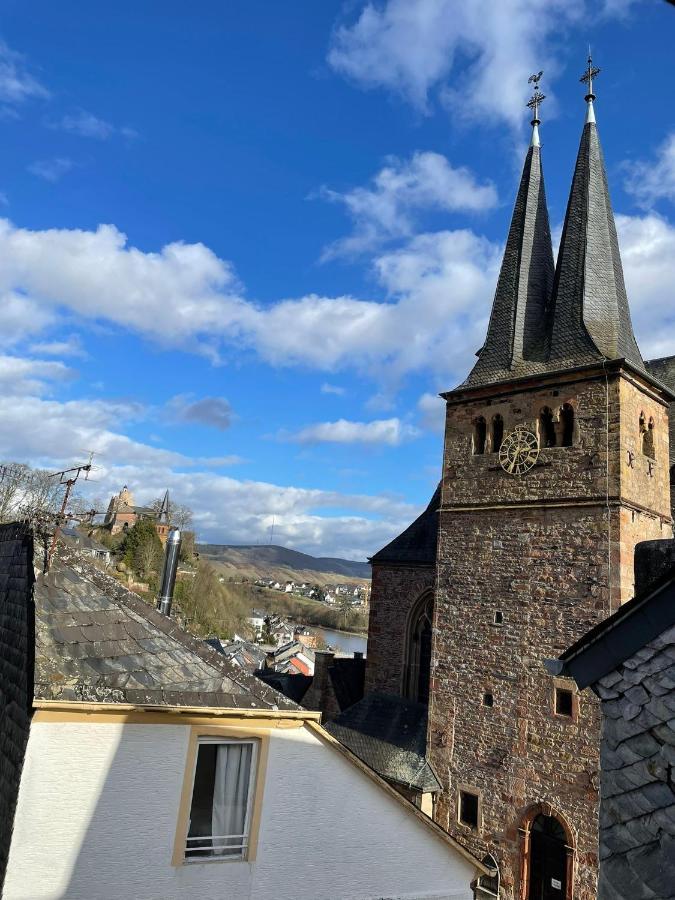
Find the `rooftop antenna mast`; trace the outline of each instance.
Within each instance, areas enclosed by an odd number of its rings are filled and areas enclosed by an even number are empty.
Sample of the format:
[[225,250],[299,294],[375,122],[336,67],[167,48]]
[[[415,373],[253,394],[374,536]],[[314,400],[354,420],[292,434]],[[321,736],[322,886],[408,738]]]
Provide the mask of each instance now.
[[53,473],[49,477],[59,479],[59,484],[65,485],[65,491],[61,507],[57,517],[55,529],[47,559],[47,568],[48,568],[56,548],[57,541],[61,526],[65,518],[65,513],[72,488],[84,471],[86,481],[92,469],[92,462],[95,451],[90,451],[89,461],[84,464],[72,467],[68,469]]

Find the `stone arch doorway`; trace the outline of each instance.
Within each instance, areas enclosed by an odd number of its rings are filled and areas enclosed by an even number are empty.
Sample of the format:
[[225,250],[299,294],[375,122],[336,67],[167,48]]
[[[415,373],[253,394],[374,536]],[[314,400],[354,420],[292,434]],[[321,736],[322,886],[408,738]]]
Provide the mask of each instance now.
[[409,616],[406,632],[405,659],[403,685],[403,694],[407,698],[424,704],[428,704],[432,643],[432,629],[434,598],[433,591],[429,590],[423,593],[414,605]]
[[521,874],[519,900],[573,900],[574,861],[574,838],[571,830],[565,819],[548,804],[544,803],[532,807],[526,812],[520,828],[521,848]]

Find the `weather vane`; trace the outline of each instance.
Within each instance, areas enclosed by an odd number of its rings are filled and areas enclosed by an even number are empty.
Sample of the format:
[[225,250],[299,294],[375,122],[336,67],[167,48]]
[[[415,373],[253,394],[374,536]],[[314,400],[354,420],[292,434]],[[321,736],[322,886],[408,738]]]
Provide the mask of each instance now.
[[581,77],[579,81],[587,85],[588,92],[585,98],[587,101],[592,100],[596,97],[593,92],[593,79],[601,72],[600,68],[593,66],[592,58],[589,46],[589,54],[587,64],[587,69]]
[[539,124],[539,118],[538,114],[539,110],[539,106],[546,96],[539,91],[539,83],[544,71],[542,70],[537,73],[530,76],[528,80],[528,84],[534,84],[534,90],[533,95],[527,104],[527,107],[531,109],[533,113],[533,117],[532,124]]

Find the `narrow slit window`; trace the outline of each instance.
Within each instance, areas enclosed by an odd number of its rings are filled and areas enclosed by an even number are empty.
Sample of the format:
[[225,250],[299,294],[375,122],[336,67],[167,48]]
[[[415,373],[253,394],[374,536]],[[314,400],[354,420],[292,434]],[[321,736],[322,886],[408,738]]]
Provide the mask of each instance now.
[[641,416],[641,429],[643,429],[642,444],[642,451],[644,455],[651,459],[655,459],[654,430],[654,420],[652,416],[645,425],[644,416]]
[[204,858],[245,859],[248,854],[254,773],[257,750],[256,742],[218,741],[204,738],[199,740],[185,853],[186,863]]
[[477,829],[479,822],[479,796],[475,793],[468,791],[460,790],[459,795],[459,821],[470,828]]
[[557,715],[573,718],[573,693],[571,690],[560,688],[555,688],[555,711]]
[[500,414],[496,414],[493,418],[492,423],[492,452],[499,452],[503,441],[504,433],[504,423],[503,418]]
[[503,613],[500,609],[494,613],[494,623],[499,625],[503,624]]
[[566,403],[562,407],[560,412],[561,424],[561,442],[562,446],[572,446],[574,434],[574,409],[570,404]]
[[540,443],[542,447],[556,447],[556,438],[555,425],[552,411],[549,407],[545,407],[541,410],[539,423],[540,427]]
[[489,692],[485,692],[483,696],[483,705],[490,707],[494,706],[494,701],[493,694]]
[[485,418],[482,416],[478,416],[474,421],[473,451],[475,455],[485,454],[485,450],[487,431]]

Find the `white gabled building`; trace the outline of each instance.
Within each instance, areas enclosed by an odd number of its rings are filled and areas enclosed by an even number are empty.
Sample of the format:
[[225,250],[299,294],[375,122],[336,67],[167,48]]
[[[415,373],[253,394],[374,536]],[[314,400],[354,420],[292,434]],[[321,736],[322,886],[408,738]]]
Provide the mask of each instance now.
[[[370,898],[472,898],[471,882],[486,869],[420,811],[381,780],[321,727],[318,713],[303,710],[239,668],[71,552],[64,555],[35,585],[35,696],[21,776],[14,802],[4,788],[1,800],[14,816],[2,900],[224,900],[366,900]],[[17,537],[0,525],[0,569],[21,570],[16,558],[32,553],[25,532]],[[0,616],[17,608],[18,582],[0,578]],[[0,705],[11,690],[12,669],[0,668]],[[10,829],[0,825],[0,846],[9,839]],[[25,603],[29,607],[32,593],[27,583]],[[5,856],[0,852],[0,881]]]

